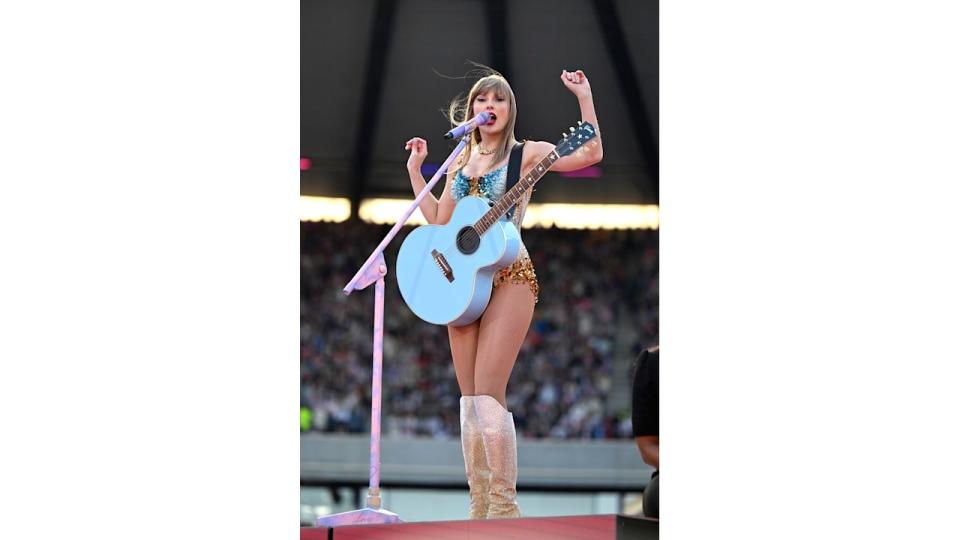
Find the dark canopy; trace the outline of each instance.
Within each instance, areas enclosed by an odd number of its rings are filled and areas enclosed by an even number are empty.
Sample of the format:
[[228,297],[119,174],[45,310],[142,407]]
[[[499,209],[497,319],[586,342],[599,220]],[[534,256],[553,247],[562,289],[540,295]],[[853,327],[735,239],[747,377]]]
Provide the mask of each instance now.
[[553,172],[539,182],[534,202],[658,203],[658,5],[654,0],[302,0],[301,5],[301,156],[311,159],[312,169],[301,173],[301,194],[349,197],[355,201],[366,197],[412,197],[405,167],[404,141],[415,135],[427,139],[431,151],[426,163],[441,163],[453,145],[441,139],[449,124],[440,111],[456,94],[467,92],[473,81],[461,78],[472,68],[468,59],[499,69],[512,84],[519,108],[516,133],[519,138],[554,142],[579,118],[577,102],[559,80],[562,69],[583,69],[591,83],[604,142],[602,178],[563,178]]

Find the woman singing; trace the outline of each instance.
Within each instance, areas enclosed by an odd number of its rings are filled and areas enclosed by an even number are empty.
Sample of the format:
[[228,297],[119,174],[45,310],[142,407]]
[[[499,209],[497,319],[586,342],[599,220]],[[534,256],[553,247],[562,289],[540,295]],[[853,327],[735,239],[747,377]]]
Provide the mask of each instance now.
[[[506,385],[530,324],[539,292],[535,271],[526,248],[522,246],[514,263],[496,274],[491,298],[481,318],[465,326],[447,326],[455,372],[461,393],[460,412],[462,446],[470,495],[470,519],[520,517],[516,498],[517,464],[516,434],[512,414],[506,410]],[[428,193],[418,207],[429,224],[444,224],[448,222],[458,201],[468,195],[479,196],[493,203],[505,193],[509,157],[517,142],[514,133],[517,107],[513,91],[504,77],[490,69],[472,87],[465,103],[454,100],[449,109],[450,121],[456,126],[484,111],[492,114],[491,122],[474,130],[468,144],[447,177],[440,200]],[[582,119],[596,128],[599,143],[599,130],[590,84],[583,71],[564,71],[560,77],[563,84],[578,100]],[[410,152],[407,167],[415,195],[419,195],[426,185],[420,168],[427,155],[427,142],[415,136],[405,143]],[[602,146],[598,144],[586,151],[559,158],[550,170],[573,171],[598,163],[602,157]],[[553,143],[527,140],[522,146],[521,175],[554,149]],[[531,194],[529,190],[508,216],[519,230]]]

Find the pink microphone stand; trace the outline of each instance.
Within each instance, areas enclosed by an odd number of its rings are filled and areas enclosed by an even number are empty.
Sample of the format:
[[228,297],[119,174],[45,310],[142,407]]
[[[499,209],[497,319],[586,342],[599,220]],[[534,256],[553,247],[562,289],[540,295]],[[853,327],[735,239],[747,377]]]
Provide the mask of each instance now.
[[371,254],[363,265],[343,290],[348,296],[353,290],[362,290],[372,283],[376,283],[375,292],[372,383],[370,466],[370,483],[365,508],[316,518],[316,526],[332,527],[345,525],[393,523],[401,521],[398,515],[381,508],[380,483],[381,396],[382,364],[383,310],[385,285],[384,278],[387,273],[387,266],[382,252],[417,208],[422,199],[428,194],[448,168],[450,164],[466,145],[471,129],[464,134],[459,143],[390,231]]

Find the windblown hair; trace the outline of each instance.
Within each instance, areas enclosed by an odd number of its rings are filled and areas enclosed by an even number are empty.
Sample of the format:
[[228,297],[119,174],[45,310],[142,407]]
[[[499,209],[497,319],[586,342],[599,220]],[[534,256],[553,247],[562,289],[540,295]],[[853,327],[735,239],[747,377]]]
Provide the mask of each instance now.
[[[504,130],[505,135],[496,150],[493,162],[499,163],[507,158],[514,145],[517,141],[514,134],[517,110],[515,95],[506,79],[499,73],[491,68],[477,64],[481,68],[476,72],[472,72],[482,76],[472,87],[465,102],[461,99],[462,95],[458,95],[450,104],[447,110],[447,115],[451,123],[455,126],[462,124],[472,117],[473,105],[477,95],[493,91],[509,100],[509,119]],[[464,151],[463,158],[457,162],[451,171],[464,167],[469,161],[473,146],[479,144],[482,140],[481,130],[477,129],[472,132]]]

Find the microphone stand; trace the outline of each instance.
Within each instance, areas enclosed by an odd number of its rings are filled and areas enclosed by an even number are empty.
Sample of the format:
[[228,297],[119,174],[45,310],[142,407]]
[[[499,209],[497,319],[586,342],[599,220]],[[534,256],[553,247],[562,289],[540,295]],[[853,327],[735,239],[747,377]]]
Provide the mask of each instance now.
[[342,291],[348,295],[355,290],[361,290],[375,282],[375,290],[371,414],[370,469],[370,483],[365,508],[316,518],[316,526],[334,527],[346,525],[396,523],[401,521],[398,515],[381,508],[380,483],[381,396],[382,366],[383,309],[385,286],[384,277],[387,273],[387,266],[382,252],[417,208],[424,197],[429,194],[441,176],[445,174],[450,164],[466,145],[471,130],[465,133],[458,144],[410,206],[371,254],[363,265]]

